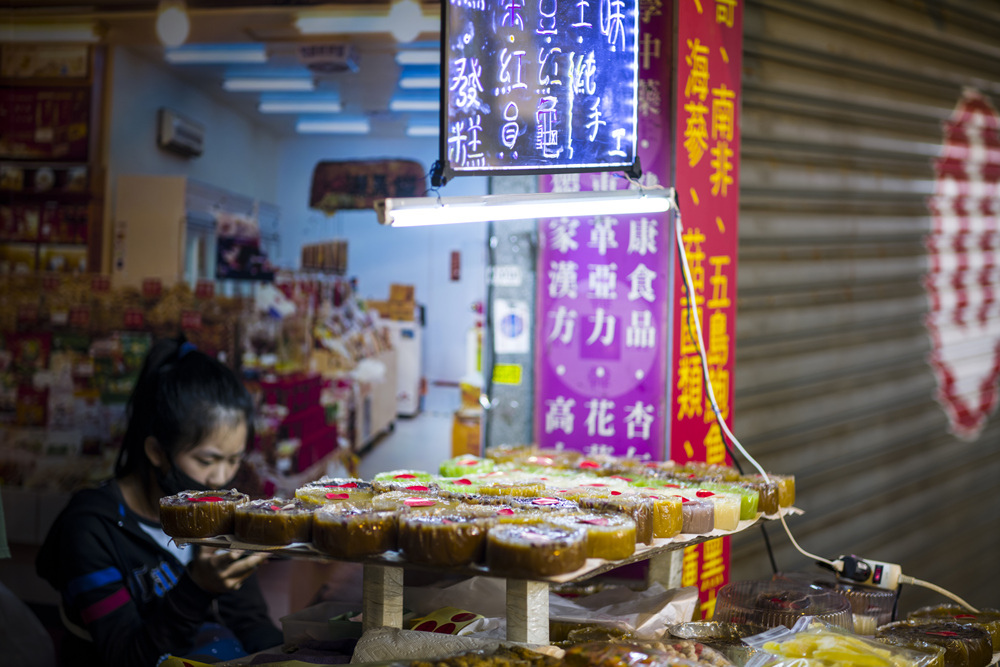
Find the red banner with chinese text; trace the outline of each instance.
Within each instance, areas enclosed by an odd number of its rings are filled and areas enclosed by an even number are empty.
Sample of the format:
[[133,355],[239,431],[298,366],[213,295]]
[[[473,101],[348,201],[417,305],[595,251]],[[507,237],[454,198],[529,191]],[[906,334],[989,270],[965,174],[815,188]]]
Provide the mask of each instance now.
[[[741,0],[680,0],[677,5],[677,57],[675,147],[675,185],[683,221],[683,241],[695,292],[693,300],[685,291],[679,262],[674,271],[675,290],[673,326],[670,455],[675,461],[729,462],[721,432],[711,408],[689,316],[692,306],[697,308],[709,365],[709,374],[722,415],[731,425],[732,381],[734,359],[737,251],[742,40],[743,6]],[[699,588],[702,617],[712,617],[717,589],[728,581],[729,538],[722,538],[684,549],[682,584]]]

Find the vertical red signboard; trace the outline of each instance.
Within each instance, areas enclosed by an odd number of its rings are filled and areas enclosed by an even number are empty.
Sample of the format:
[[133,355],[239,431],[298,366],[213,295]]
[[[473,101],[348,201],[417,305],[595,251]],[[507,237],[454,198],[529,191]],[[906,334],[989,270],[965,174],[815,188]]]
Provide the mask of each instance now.
[[[683,242],[696,293],[692,299],[684,290],[679,263],[674,270],[675,292],[673,326],[670,453],[673,460],[727,463],[727,453],[707,395],[699,356],[689,326],[690,308],[697,308],[710,370],[709,374],[722,415],[731,425],[732,377],[734,360],[739,161],[743,1],[739,0],[679,0],[677,7],[677,55],[675,145],[675,182],[683,223]],[[714,610],[716,590],[728,580],[729,539],[725,537],[685,549],[681,583],[699,588],[702,615],[710,618]]]

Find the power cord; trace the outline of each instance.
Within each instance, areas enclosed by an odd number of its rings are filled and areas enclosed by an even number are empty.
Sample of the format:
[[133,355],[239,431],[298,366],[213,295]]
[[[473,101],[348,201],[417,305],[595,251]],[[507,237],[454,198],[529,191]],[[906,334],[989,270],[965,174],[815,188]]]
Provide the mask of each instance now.
[[[978,610],[960,597],[937,585],[903,574],[899,565],[862,559],[856,556],[844,557],[833,561],[811,553],[802,548],[795,539],[788,526],[783,513],[779,509],[778,517],[793,547],[803,555],[833,570],[839,576],[865,584],[898,591],[900,585],[907,584],[925,587],[953,600],[975,614]],[[675,211],[675,235],[684,282],[684,287],[690,302],[688,327],[694,326],[694,339],[701,363],[705,387],[716,421],[728,440],[759,472],[766,483],[770,483],[770,477],[760,464],[750,455],[728,427],[718,406],[711,379],[696,300],[696,293],[687,258],[683,237],[682,216],[675,189],[671,188],[671,203]],[[776,569],[766,532],[765,537],[772,565]],[[736,458],[726,446],[735,463]]]
[[[716,420],[726,437],[737,449],[759,472],[766,483],[770,483],[770,478],[765,470],[746,450],[729,428],[721,414],[711,381],[707,356],[704,346],[702,330],[695,297],[696,293],[687,258],[683,237],[683,228],[682,215],[676,196],[676,190],[672,190],[671,198],[675,211],[675,234],[685,287],[689,297],[689,323],[693,323],[695,331],[694,339],[701,363],[706,391]],[[785,521],[783,513],[779,511],[778,515],[782,525],[792,544],[799,552],[809,558],[825,564],[834,570],[838,570],[832,561],[806,551],[796,541]]]
[[911,584],[927,588],[953,600],[972,613],[978,614],[979,610],[974,607],[957,595],[943,588],[932,583],[901,574],[899,580],[899,584]]

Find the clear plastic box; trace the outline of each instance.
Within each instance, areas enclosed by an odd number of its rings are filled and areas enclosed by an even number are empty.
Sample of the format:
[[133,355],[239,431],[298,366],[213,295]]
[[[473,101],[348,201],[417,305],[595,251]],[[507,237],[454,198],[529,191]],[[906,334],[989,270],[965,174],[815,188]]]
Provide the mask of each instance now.
[[897,593],[891,591],[839,581],[832,573],[782,572],[774,575],[774,581],[786,581],[836,591],[848,600],[852,607],[854,630],[858,635],[874,635],[878,627],[893,621],[893,612]]
[[798,619],[804,616],[812,616],[829,624],[853,631],[852,607],[848,600],[838,592],[785,581],[745,581],[727,584],[718,590],[713,620],[722,623],[755,624],[771,628],[781,625],[791,628]]

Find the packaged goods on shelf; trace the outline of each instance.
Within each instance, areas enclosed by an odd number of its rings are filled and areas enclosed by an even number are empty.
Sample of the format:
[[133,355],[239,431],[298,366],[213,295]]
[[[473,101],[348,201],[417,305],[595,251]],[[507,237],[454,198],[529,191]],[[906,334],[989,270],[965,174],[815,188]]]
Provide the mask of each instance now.
[[82,275],[71,278],[56,274],[0,277],[0,424],[4,445],[0,462],[5,487],[18,486],[34,493],[66,493],[110,477],[114,457],[124,429],[124,408],[154,338],[182,333],[202,352],[238,360],[236,344],[242,301],[195,293],[184,284],[165,289],[156,281],[149,281],[149,290],[112,287],[108,275]]
[[791,628],[780,629],[776,632],[767,632],[743,639],[748,645],[774,657],[771,661],[755,655],[755,664],[777,667],[789,667],[804,664],[820,667],[842,665],[867,665],[871,667],[932,667],[940,664],[940,650],[930,646],[912,647],[890,645],[855,635],[839,627],[831,626],[812,618],[804,618]]
[[[466,569],[528,579],[568,576],[627,561],[648,558],[651,552],[743,530],[761,518],[759,514],[734,526],[711,525],[706,521],[683,533],[681,498],[667,494],[650,495],[646,487],[661,479],[664,470],[683,468],[664,464],[633,470],[632,477],[610,474],[628,462],[609,457],[599,461],[570,454],[551,456],[529,449],[516,454],[505,449],[502,462],[465,455],[442,463],[441,469],[463,475],[446,478],[421,470],[396,470],[379,473],[370,483],[364,480],[325,478],[295,490],[294,496],[306,502],[301,511],[322,509],[325,527],[337,526],[345,540],[352,525],[363,526],[367,512],[388,513],[398,525],[402,552],[384,555],[393,562],[449,567],[459,562]],[[708,483],[693,473],[682,473],[689,486],[684,492],[697,498],[697,483]],[[312,544],[292,545],[291,553],[316,553]],[[335,523],[339,511],[358,515],[342,525]],[[707,479],[718,479],[719,470],[711,470]],[[850,622],[850,607],[846,606],[846,619]],[[390,519],[380,513],[379,522]],[[366,552],[365,559],[378,554]]]

